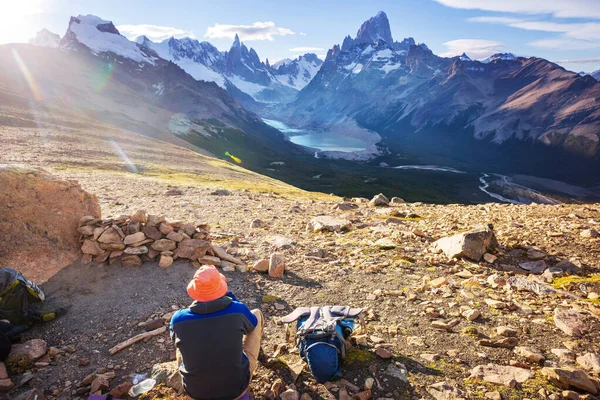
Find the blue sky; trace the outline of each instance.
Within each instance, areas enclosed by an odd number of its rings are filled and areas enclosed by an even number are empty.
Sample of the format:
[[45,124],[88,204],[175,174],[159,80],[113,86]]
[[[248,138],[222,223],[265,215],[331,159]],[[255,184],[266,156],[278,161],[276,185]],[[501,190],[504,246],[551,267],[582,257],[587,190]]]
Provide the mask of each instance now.
[[223,51],[231,46],[233,32],[240,32],[241,39],[250,47],[254,48],[262,59],[276,60],[297,55],[307,49],[321,55],[348,34],[354,36],[361,23],[382,9],[389,17],[393,38],[399,40],[410,35],[418,42],[425,42],[436,54],[450,56],[465,52],[473,58],[481,58],[499,51],[510,51],[518,55],[544,57],[574,71],[589,71],[600,69],[600,0],[391,0],[387,1],[341,0],[304,1],[246,0],[193,1],[189,0],[170,1],[138,0],[0,0],[0,43],[25,42],[43,27],[63,36],[71,15],[92,14],[111,21],[127,36],[132,37],[140,33],[152,35],[157,39],[171,36],[192,36],[200,40],[208,40]]

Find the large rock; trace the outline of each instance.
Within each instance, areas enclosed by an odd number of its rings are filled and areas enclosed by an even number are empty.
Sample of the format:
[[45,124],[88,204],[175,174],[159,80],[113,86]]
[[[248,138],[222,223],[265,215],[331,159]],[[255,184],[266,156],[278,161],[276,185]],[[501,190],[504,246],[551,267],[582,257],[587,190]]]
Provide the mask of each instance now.
[[137,255],[125,255],[121,258],[121,262],[124,267],[141,267],[143,263],[142,262],[141,258]]
[[548,285],[530,280],[523,277],[518,276],[514,276],[509,278],[506,282],[510,287],[516,290],[521,291],[525,291],[534,293],[540,296],[548,296],[556,294],[557,292],[555,289]]
[[151,379],[155,379],[157,384],[162,384],[175,390],[180,393],[183,389],[182,380],[176,361],[167,362],[156,364],[152,367],[151,375]]
[[554,311],[554,321],[556,326],[560,329],[566,334],[570,336],[578,337],[582,336],[589,330],[589,326],[585,323],[582,315],[575,310],[569,309],[556,308]]
[[208,251],[212,249],[210,242],[202,240],[194,239],[184,239],[179,243],[179,247],[174,251],[174,258],[182,258],[189,259],[194,261],[200,259],[205,256]]
[[83,244],[81,248],[82,253],[97,256],[104,254],[104,250],[100,248],[99,244],[97,242],[90,240],[86,239]]
[[488,382],[514,388],[518,384],[523,383],[532,377],[533,375],[532,371],[522,368],[510,366],[505,366],[493,364],[488,364],[486,365],[481,365],[474,368],[471,372],[471,377],[484,380]]
[[582,367],[587,370],[590,370],[596,373],[600,373],[600,354],[587,353],[587,354],[577,357],[576,362]]
[[269,267],[268,272],[270,277],[276,278],[280,278],[283,276],[285,268],[284,258],[281,253],[274,253],[270,256]]
[[553,383],[563,389],[569,389],[571,386],[588,392],[594,394],[598,393],[598,390],[593,381],[591,381],[584,371],[572,369],[544,367],[542,370],[542,374],[548,378]]
[[21,344],[14,344],[12,347],[6,362],[7,367],[12,370],[18,370],[22,368],[29,368],[37,360],[43,357],[47,351],[47,345],[45,341],[40,339],[33,339]]
[[345,230],[350,230],[352,226],[351,222],[345,219],[338,218],[329,216],[319,216],[312,219],[307,225],[306,230],[316,232],[322,231],[339,232]]
[[77,182],[61,180],[40,170],[20,169],[12,167],[0,167],[0,266],[10,266],[16,269],[35,282],[45,281],[59,270],[75,261],[80,255],[79,231],[81,217],[90,215],[94,219],[100,218],[101,211],[97,198],[82,189]]
[[167,239],[160,239],[151,244],[151,248],[156,251],[160,252],[167,251],[171,251],[176,249],[177,245],[177,243],[171,240]]
[[436,400],[453,400],[464,399],[464,392],[460,389],[455,386],[448,383],[444,381],[445,382],[439,382],[428,387],[427,392]]
[[123,238],[121,233],[115,225],[105,230],[98,238],[98,242],[105,244],[115,244],[122,245]]
[[136,233],[128,235],[124,238],[123,243],[126,245],[130,245],[145,240],[146,238],[145,234],[142,232],[136,232]]
[[142,228],[142,231],[145,235],[147,237],[154,240],[158,240],[162,238],[162,233],[154,226],[149,226],[147,225]]
[[381,193],[379,194],[374,196],[369,202],[369,206],[375,207],[378,206],[388,206],[390,202],[388,198],[382,194]]
[[485,253],[496,248],[498,245],[492,226],[479,226],[470,231],[442,238],[433,243],[434,247],[442,251],[449,258],[451,258],[463,256],[475,261],[479,261]]
[[296,245],[296,241],[290,238],[280,235],[275,235],[268,238],[267,242],[273,246],[278,249],[288,249],[293,247]]

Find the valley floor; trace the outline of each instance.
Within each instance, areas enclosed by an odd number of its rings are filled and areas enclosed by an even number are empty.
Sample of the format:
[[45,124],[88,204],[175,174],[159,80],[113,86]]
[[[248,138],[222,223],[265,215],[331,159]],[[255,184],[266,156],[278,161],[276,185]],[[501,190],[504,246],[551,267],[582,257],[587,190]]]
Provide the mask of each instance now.
[[[286,274],[278,280],[256,272],[225,272],[234,293],[251,307],[262,308],[267,320],[263,349],[270,361],[261,364],[251,386],[254,396],[261,399],[278,378],[290,387],[293,383],[287,366],[298,358],[277,319],[299,306],[343,304],[366,308],[368,334],[350,352],[344,366],[344,381],[326,385],[318,384],[304,371],[294,385],[313,399],[344,399],[344,385],[353,393],[370,376],[376,379],[372,398],[418,399],[430,398],[429,385],[444,381],[462,391],[465,398],[556,398],[562,391],[541,375],[541,365],[505,348],[483,347],[479,340],[497,337],[497,327],[515,328],[519,346],[536,347],[545,357],[547,366],[575,365],[553,348],[578,356],[599,351],[599,302],[585,299],[590,292],[600,292],[598,279],[557,278],[554,286],[567,292],[555,296],[513,291],[499,283],[513,274],[519,264],[530,261],[527,251],[535,247],[549,267],[567,260],[582,268],[581,276],[600,273],[600,238],[580,236],[586,229],[600,230],[600,205],[527,205],[484,204],[471,206],[410,203],[374,209],[364,204],[348,212],[332,208],[343,199],[318,193],[310,193],[194,153],[136,136],[116,141],[142,170],[135,174],[122,169],[118,153],[107,150],[101,131],[93,138],[78,137],[96,143],[83,152],[72,135],[4,127],[0,131],[3,147],[0,162],[49,168],[62,178],[78,180],[84,189],[99,196],[103,218],[133,213],[141,209],[170,218],[211,224],[212,240],[249,264],[278,250],[285,255]],[[10,395],[36,386],[50,398],[87,398],[80,382],[93,371],[115,372],[111,387],[132,379],[133,374],[148,372],[154,363],[174,360],[174,349],[166,333],[109,357],[107,349],[144,330],[139,323],[164,315],[189,303],[184,287],[195,271],[190,264],[178,262],[165,270],[150,262],[139,269],[76,263],[50,275],[42,287],[48,295],[71,303],[65,315],[27,332],[27,338],[41,338],[57,348],[73,347],[46,367],[32,370],[32,378]],[[431,250],[431,241],[481,224],[493,224],[501,249],[494,264],[451,261]],[[471,369],[486,364],[508,365],[515,362],[532,371],[532,378],[512,389],[470,377]],[[573,308],[589,314],[594,326],[581,338],[569,337],[554,325],[553,314],[556,307]],[[346,234],[306,232],[306,224],[318,214],[350,219],[353,227]],[[393,357],[385,360],[375,355],[376,345],[389,342]],[[432,321],[457,319],[459,323],[448,331],[432,328]],[[161,386],[149,394],[147,398],[175,398],[174,393]],[[460,315],[463,310],[479,310],[482,316],[472,322]],[[384,250],[374,242],[385,237],[393,242],[396,248]],[[229,189],[229,195],[213,195],[214,189]],[[262,220],[261,228],[249,228],[255,219]],[[34,141],[29,135],[41,135],[48,140]],[[409,383],[401,380],[404,365]],[[11,376],[17,384],[23,376]]]

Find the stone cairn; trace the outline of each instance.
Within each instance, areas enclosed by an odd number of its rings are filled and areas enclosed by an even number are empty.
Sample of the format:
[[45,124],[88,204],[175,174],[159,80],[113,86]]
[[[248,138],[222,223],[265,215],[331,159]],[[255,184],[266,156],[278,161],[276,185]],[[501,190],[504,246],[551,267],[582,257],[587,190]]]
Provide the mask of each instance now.
[[229,272],[236,270],[245,272],[247,267],[243,262],[230,255],[222,248],[211,244],[211,238],[209,225],[180,222],[168,222],[164,216],[148,215],[143,209],[130,216],[123,216],[113,219],[103,220],[89,216],[81,217],[78,230],[82,244],[81,248],[83,255],[82,262],[112,263],[120,258],[122,266],[133,267],[141,267],[144,262],[158,259],[159,267],[169,267],[176,259],[186,259],[197,267],[201,265],[211,265],[222,267],[224,271]]

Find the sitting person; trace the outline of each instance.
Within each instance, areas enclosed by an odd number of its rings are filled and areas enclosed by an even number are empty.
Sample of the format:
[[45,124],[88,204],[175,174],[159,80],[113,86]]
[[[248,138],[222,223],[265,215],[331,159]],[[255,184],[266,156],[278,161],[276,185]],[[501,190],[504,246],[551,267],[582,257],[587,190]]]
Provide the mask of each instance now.
[[177,311],[171,319],[170,328],[171,337],[177,349],[177,357],[185,391],[191,397],[195,399],[233,400],[245,396],[252,376],[256,370],[261,343],[264,323],[262,312],[256,309],[251,311],[229,291],[225,277],[214,266],[201,266],[187,286],[187,292],[194,301],[188,308]]

